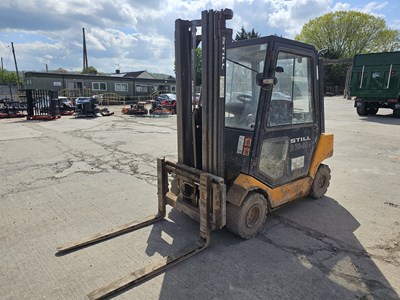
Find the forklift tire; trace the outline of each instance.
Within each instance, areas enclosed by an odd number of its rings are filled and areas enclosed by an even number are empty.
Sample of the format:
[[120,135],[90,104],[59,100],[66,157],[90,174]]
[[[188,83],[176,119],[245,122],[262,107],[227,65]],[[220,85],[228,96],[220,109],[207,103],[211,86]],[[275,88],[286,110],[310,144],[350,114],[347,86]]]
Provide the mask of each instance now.
[[245,239],[249,239],[257,235],[259,231],[265,223],[267,215],[268,207],[267,200],[262,194],[258,193],[249,193],[246,197],[240,207],[238,207],[230,203],[227,204],[226,213],[226,225],[229,230],[239,236]]
[[310,195],[313,198],[318,199],[322,197],[326,192],[329,186],[331,177],[331,171],[329,167],[327,165],[321,164],[319,167],[315,177],[314,180],[313,184],[311,188]]

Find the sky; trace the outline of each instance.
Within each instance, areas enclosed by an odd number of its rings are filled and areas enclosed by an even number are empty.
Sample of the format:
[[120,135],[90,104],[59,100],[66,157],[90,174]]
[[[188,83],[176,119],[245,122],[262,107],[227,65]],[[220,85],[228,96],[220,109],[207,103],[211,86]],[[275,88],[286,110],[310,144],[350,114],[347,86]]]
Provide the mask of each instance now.
[[81,71],[83,63],[82,28],[85,28],[88,59],[89,66],[95,67],[99,72],[112,73],[118,68],[123,72],[146,70],[150,72],[174,75],[174,24],[176,19],[194,20],[201,18],[201,11],[210,9],[219,10],[226,8],[232,9],[234,14],[233,19],[228,21],[227,26],[233,29],[234,35],[243,25],[247,31],[253,29],[262,36],[276,34],[283,37],[293,39],[301,30],[302,26],[310,20],[330,12],[345,10],[361,11],[384,19],[390,29],[400,29],[400,0],[376,1],[350,0],[346,1],[318,0],[145,0],[0,0],[0,56],[3,60],[3,67],[11,71],[16,70],[11,47],[13,41],[19,71],[45,71],[47,65],[49,70],[63,68],[69,71]]

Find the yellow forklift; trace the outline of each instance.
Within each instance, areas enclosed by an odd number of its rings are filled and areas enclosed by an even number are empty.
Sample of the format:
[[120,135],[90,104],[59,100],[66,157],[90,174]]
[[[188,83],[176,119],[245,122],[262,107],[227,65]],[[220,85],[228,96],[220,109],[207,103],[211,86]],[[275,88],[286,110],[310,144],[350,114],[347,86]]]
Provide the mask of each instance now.
[[[232,30],[226,27],[226,21],[233,17],[233,12],[229,9],[203,11],[200,20],[175,20],[175,53],[177,93],[178,162],[172,162],[158,158],[158,213],[141,221],[129,223],[114,229],[59,247],[58,252],[62,254],[150,225],[165,218],[167,204],[200,223],[200,239],[195,245],[134,272],[88,295],[88,299],[100,299],[142,282],[158,274],[167,268],[205,249],[209,245],[211,231],[225,227],[245,240],[254,237],[265,224],[267,213],[291,201],[307,196],[319,199],[326,193],[331,178],[329,166],[321,163],[333,154],[333,135],[324,132],[324,120],[322,64],[314,47],[309,45],[275,36],[263,37],[239,41],[232,41]],[[202,48],[202,91],[199,105],[194,106],[192,100],[195,96],[196,47]]]

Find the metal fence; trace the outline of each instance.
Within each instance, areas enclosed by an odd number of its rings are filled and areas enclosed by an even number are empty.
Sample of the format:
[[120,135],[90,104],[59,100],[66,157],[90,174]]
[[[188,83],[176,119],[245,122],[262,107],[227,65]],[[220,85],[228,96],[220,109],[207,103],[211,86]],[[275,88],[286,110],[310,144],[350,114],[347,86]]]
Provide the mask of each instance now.
[[19,88],[17,84],[9,83],[0,83],[0,100],[7,100],[14,101],[18,100],[19,90]]
[[36,119],[54,119],[60,117],[60,102],[58,98],[58,94],[56,91],[42,90],[34,90],[26,89],[27,107],[27,120]]

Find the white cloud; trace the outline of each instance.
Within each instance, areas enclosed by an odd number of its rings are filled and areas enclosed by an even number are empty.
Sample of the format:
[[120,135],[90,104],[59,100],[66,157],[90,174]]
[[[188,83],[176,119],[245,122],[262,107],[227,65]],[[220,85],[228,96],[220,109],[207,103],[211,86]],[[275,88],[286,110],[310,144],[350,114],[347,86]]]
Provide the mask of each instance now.
[[302,0],[284,1],[266,0],[266,3],[270,4],[273,10],[270,15],[268,19],[268,24],[275,28],[283,27],[287,35],[291,38],[293,38],[295,34],[299,33],[303,25],[310,20],[315,18],[328,12],[331,1],[329,0]]
[[[201,18],[201,10],[214,9],[232,8],[234,12],[234,18],[228,22],[228,27],[233,28],[233,35],[243,26],[248,30],[254,29],[262,35],[276,34],[291,38],[300,31],[303,25],[310,20],[331,11],[354,9],[374,14],[381,13],[388,8],[390,0],[383,2],[370,2],[362,6],[357,7],[345,1],[339,2],[332,0],[171,0],[96,0],[65,0],[61,1],[51,0],[1,0],[0,5],[0,45],[7,45],[13,40],[16,48],[18,63],[21,70],[42,70],[46,62],[52,70],[61,67],[70,70],[78,70],[82,68],[82,28],[85,26],[89,63],[102,72],[113,72],[117,63],[123,71],[131,71],[146,69],[151,72],[164,72],[172,75],[174,58],[174,23],[177,18],[192,20]],[[399,27],[399,21],[394,25]]]
[[350,10],[357,11],[373,15],[377,17],[385,18],[385,15],[381,13],[378,12],[388,6],[388,2],[386,1],[384,2],[370,2],[366,4],[363,6],[354,6],[349,3],[343,3],[339,2],[335,4],[332,10],[335,11],[343,11]]
[[363,10],[367,13],[374,13],[374,11],[379,10],[381,10],[388,5],[388,2],[380,2],[382,3],[376,2],[371,2],[367,4],[366,4]]
[[351,5],[348,3],[343,3],[339,2],[337,3],[336,3],[332,9],[332,11],[343,11],[350,10]]

